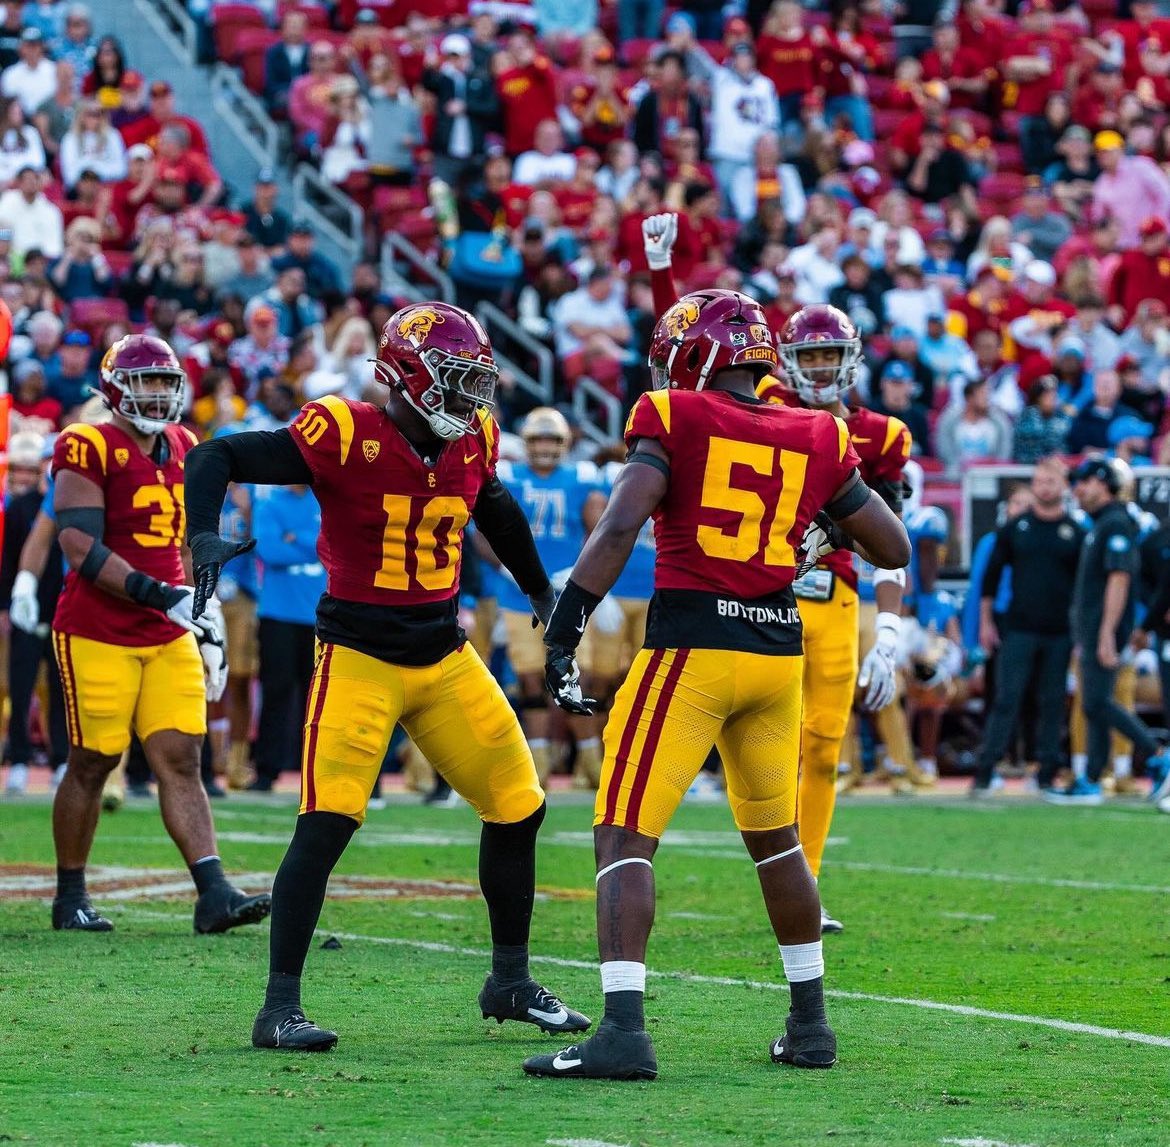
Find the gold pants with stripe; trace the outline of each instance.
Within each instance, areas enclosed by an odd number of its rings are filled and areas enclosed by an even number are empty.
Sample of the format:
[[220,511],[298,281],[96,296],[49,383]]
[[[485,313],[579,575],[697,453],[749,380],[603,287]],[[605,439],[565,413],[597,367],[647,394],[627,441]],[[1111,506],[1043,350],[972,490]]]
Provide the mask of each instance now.
[[803,657],[774,656],[714,649],[641,650],[616,695],[604,733],[605,755],[593,824],[621,826],[654,838],[660,837],[712,748],[717,745],[724,763],[728,797],[735,822],[742,831],[765,831],[790,825],[795,821],[800,738]]

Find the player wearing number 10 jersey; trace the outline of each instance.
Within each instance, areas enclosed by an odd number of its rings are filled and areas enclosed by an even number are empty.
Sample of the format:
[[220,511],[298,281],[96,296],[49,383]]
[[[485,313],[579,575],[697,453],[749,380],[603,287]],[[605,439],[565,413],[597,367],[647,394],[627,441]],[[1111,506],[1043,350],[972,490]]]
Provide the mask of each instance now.
[[837,1047],[824,1010],[819,897],[795,830],[802,697],[802,627],[792,588],[805,531],[823,508],[883,567],[908,562],[910,546],[898,518],[864,485],[844,422],[827,412],[776,407],[756,397],[755,386],[778,362],[771,334],[759,305],[735,291],[709,290],[686,295],[661,315],[651,341],[649,360],[655,390],[638,398],[627,427],[628,460],[602,516],[581,553],[546,631],[546,683],[561,706],[579,712],[571,655],[591,613],[619,575],[647,518],[653,516],[656,542],[655,586],[644,645],[617,694],[605,732],[605,758],[594,818],[597,871],[597,918],[606,1016],[594,1037],[556,1055],[534,1057],[524,1064],[529,1074],[599,1078],[654,1078],[658,1066],[644,1022],[645,953],[654,913],[653,856],[666,825],[714,744],[723,758],[732,814],[755,863],[792,994],[786,1030],[771,1046],[773,1060],[805,1067],[830,1067]]
[[192,619],[193,590],[183,584],[184,459],[195,438],[178,424],[186,379],[171,348],[156,337],[128,336],[115,343],[101,360],[100,388],[113,420],[103,425],[72,424],[60,434],[54,449],[54,510],[63,551],[71,568],[53,621],[53,640],[62,680],[71,745],[68,768],[54,799],[53,824],[58,866],[58,889],[52,917],[55,929],[110,931],[112,924],[93,910],[85,889],[85,866],[94,836],[102,788],[136,730],[156,776],[164,822],[191,869],[198,891],[194,927],[206,933],[262,920],[270,908],[268,895],[249,897],[228,885],[218,857],[209,804],[198,773],[208,697],[217,699],[227,679],[221,628],[213,619]]
[[306,405],[291,429],[226,436],[195,448],[187,465],[189,526],[199,602],[213,587],[222,563],[247,547],[220,540],[216,531],[228,481],[310,485],[321,506],[320,552],[328,583],[317,612],[319,652],[307,706],[300,817],[275,882],[269,983],[252,1035],[256,1047],[321,1050],[334,1046],[338,1037],[304,1018],[299,980],[331,871],[362,821],[394,727],[399,721],[440,775],[475,808],[481,819],[480,882],[489,910],[493,943],[492,970],[478,999],[483,1015],[532,1023],[554,1033],[584,1030],[590,1024],[529,977],[527,948],[534,895],[536,835],[545,813],[544,795],[515,713],[457,623],[463,531],[471,517],[544,622],[551,613],[554,596],[523,512],[495,475],[499,438],[490,410],[498,373],[486,335],[472,315],[440,302],[401,309],[383,327],[375,371],[392,390],[385,407],[328,397]]

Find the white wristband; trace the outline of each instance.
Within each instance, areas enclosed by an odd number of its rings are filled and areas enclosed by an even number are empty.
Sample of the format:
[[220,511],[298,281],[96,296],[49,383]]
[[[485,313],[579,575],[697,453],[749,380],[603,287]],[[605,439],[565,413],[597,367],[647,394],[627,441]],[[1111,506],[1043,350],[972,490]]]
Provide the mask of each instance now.
[[889,630],[892,634],[897,635],[900,631],[902,620],[899,615],[888,611],[884,611],[877,614],[875,624],[875,633],[884,630]]

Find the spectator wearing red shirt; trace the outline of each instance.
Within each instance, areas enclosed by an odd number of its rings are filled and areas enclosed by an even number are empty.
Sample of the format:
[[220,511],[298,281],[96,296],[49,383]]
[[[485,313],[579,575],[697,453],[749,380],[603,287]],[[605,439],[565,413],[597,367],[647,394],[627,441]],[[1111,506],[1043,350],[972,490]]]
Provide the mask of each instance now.
[[1005,276],[1010,278],[1010,273],[990,263],[985,263],[980,268],[972,288],[964,294],[952,297],[948,302],[947,330],[972,344],[979,333],[984,330],[992,330],[1001,341],[1005,326],[1005,313],[1007,304],[1005,296]]
[[1066,70],[1074,54],[1069,41],[1054,37],[1051,0],[1026,0],[1020,10],[1018,31],[1003,48],[1004,58],[1001,66],[1003,107],[1020,115],[1020,142],[1028,172],[1039,172],[1044,161],[1044,109],[1050,93],[1064,86]]
[[932,47],[924,53],[921,62],[923,81],[942,81],[950,92],[951,107],[984,110],[990,81],[996,76],[995,69],[987,65],[983,54],[979,51],[961,46],[958,27],[950,23],[939,23],[934,30]]
[[1089,78],[1089,82],[1079,84],[1072,106],[1072,121],[1095,132],[1107,128],[1116,128],[1119,120],[1120,103],[1126,89],[1120,68],[1111,61],[1099,62]]
[[580,235],[588,225],[598,195],[595,183],[597,173],[600,167],[600,159],[595,151],[587,147],[581,147],[575,151],[576,167],[574,175],[569,182],[553,187],[552,192],[559,209],[563,226]]
[[289,90],[288,113],[300,146],[311,151],[318,142],[330,115],[330,97],[336,75],[337,55],[333,45],[324,40],[311,45],[309,52],[309,71],[293,80]]
[[770,10],[756,45],[757,65],[761,73],[772,80],[780,105],[781,128],[787,133],[792,124],[799,134],[801,99],[816,86],[819,73],[816,64],[816,51],[812,37],[803,24],[803,8],[793,0],[781,0]]
[[698,130],[687,126],[677,136],[675,149],[676,159],[664,165],[669,182],[668,198],[675,205],[682,202],[685,189],[688,184],[701,183],[715,188],[716,180],[713,166],[701,160],[702,139]]
[[[664,200],[666,183],[660,178],[643,176],[635,185],[632,195],[634,208],[621,219],[618,232],[617,256],[620,262],[627,267],[630,274],[649,271],[644,252],[644,242],[641,227],[644,218],[667,210]],[[673,251],[673,269],[679,281],[686,281],[703,256],[689,221],[684,214],[678,217],[678,236]]]
[[1057,252],[1053,259],[1053,264],[1061,280],[1068,283],[1079,282],[1082,290],[1104,297],[1107,293],[1107,286],[1121,257],[1116,247],[1118,230],[1116,222],[1110,215],[1094,220],[1089,236],[1074,234]]
[[702,254],[702,263],[709,265],[725,265],[727,260],[724,248],[724,237],[719,218],[720,198],[713,184],[693,182],[687,185],[683,194],[684,211]]
[[557,119],[556,77],[550,61],[537,55],[531,35],[526,32],[518,32],[512,36],[509,42],[505,65],[495,78],[502,109],[506,150],[513,157],[533,148],[537,125],[546,119]]
[[12,432],[29,431],[44,434],[56,431],[60,425],[63,412],[62,404],[57,400],[48,396],[44,366],[38,359],[29,357],[22,360],[13,368],[13,389],[11,410]]
[[859,7],[854,3],[845,3],[836,10],[831,29],[815,26],[811,33],[817,52],[818,83],[824,94],[825,120],[831,124],[840,113],[847,116],[856,135],[869,142],[874,139],[873,117],[867,94],[865,73],[876,70],[883,60],[883,52],[875,38],[862,30]]
[[173,123],[163,128],[159,135],[155,162],[158,181],[169,180],[177,182],[187,189],[188,196],[195,200],[197,206],[208,207],[215,203],[223,192],[223,181],[206,155],[192,148],[189,134],[183,124]]
[[580,124],[582,141],[601,153],[612,142],[623,137],[632,114],[628,101],[629,92],[620,82],[614,49],[607,44],[598,48],[592,57],[593,73],[585,76],[572,88],[569,101],[570,109]]
[[921,86],[917,99],[917,110],[912,112],[903,119],[889,140],[889,158],[892,169],[904,177],[919,154],[922,133],[927,125],[939,128],[945,133],[948,125],[947,111],[950,95],[947,85],[940,80],[933,80]]
[[1138,247],[1122,253],[1109,283],[1107,297],[1109,321],[1118,329],[1128,326],[1142,301],[1146,299],[1170,300],[1170,246],[1166,220],[1156,216],[1150,216],[1143,220],[1139,228],[1140,243]]
[[184,126],[189,134],[191,148],[205,155],[209,153],[206,136],[198,121],[188,116],[177,114],[173,89],[167,81],[156,81],[150,85],[149,115],[119,129],[128,148],[136,143],[145,143],[157,151],[157,138],[163,127],[173,124]]
[[1057,275],[1052,265],[1042,260],[1035,260],[1027,265],[1019,281],[1019,289],[1009,296],[1003,313],[1012,339],[1019,346],[1051,353],[1053,333],[1067,324],[1076,314],[1076,306],[1055,294]]

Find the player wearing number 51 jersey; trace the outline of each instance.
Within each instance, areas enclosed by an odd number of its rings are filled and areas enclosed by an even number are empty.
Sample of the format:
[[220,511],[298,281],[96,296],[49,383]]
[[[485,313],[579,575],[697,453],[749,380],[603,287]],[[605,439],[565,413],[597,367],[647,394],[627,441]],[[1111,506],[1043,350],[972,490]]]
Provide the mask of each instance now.
[[605,731],[605,758],[594,818],[597,864],[597,915],[606,1016],[594,1037],[555,1056],[537,1056],[524,1064],[530,1074],[600,1078],[653,1078],[658,1068],[643,1017],[646,948],[654,912],[653,856],[667,823],[714,745],[723,759],[732,814],[756,866],[793,995],[785,1033],[772,1043],[772,1059],[805,1067],[831,1067],[837,1047],[824,1010],[819,897],[798,840],[795,823],[802,698],[801,623],[792,591],[802,540],[813,518],[825,508],[880,566],[901,566],[909,559],[909,543],[899,521],[862,481],[844,422],[826,412],[772,406],[755,396],[755,386],[778,360],[763,313],[751,299],[734,292],[709,289],[683,296],[658,320],[648,358],[655,390],[639,398],[627,426],[628,459],[599,522],[586,543],[546,630],[546,683],[561,706],[579,711],[570,658],[584,624],[625,563],[647,518],[653,516],[656,545],[655,584],[645,642],[617,695]]
[[256,1047],[320,1050],[334,1046],[338,1037],[304,1018],[299,980],[332,870],[362,820],[394,727],[399,721],[440,775],[475,808],[481,819],[480,880],[489,911],[493,943],[492,970],[478,999],[484,1016],[528,1022],[552,1032],[583,1031],[590,1023],[530,979],[527,948],[534,895],[536,835],[545,813],[544,794],[514,711],[458,625],[457,612],[464,528],[472,518],[544,622],[552,612],[553,593],[523,512],[495,475],[499,442],[490,410],[498,374],[487,337],[472,315],[445,303],[404,307],[383,327],[375,370],[392,391],[385,407],[328,397],[306,405],[290,429],[236,434],[200,445],[187,462],[189,528],[199,599],[212,590],[223,562],[247,547],[221,540],[216,531],[228,481],[310,485],[321,507],[320,554],[328,579],[317,613],[318,658],[307,705],[300,813],[292,841],[276,877],[268,989],[251,1036]]
[[85,866],[94,836],[102,788],[136,730],[156,776],[164,822],[191,869],[199,894],[194,917],[197,931],[216,932],[262,919],[270,909],[268,895],[249,897],[228,885],[218,859],[212,817],[198,771],[208,696],[218,700],[227,678],[219,619],[192,619],[193,590],[185,585],[184,516],[184,459],[195,438],[178,424],[186,379],[170,347],[159,339],[128,335],[109,348],[100,367],[101,393],[113,416],[105,425],[72,424],[58,436],[53,459],[55,516],[70,569],[53,623],[53,639],[64,691],[71,746],[68,768],[54,798],[53,823],[58,865],[58,892],[52,908],[54,928],[106,932],[113,926],[93,910],[85,889]]

